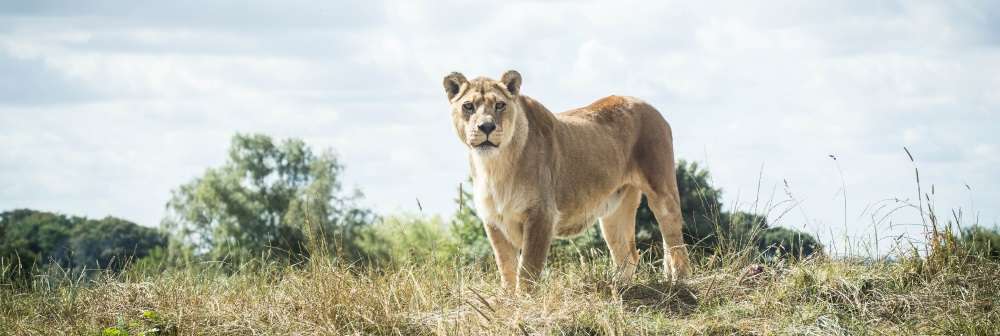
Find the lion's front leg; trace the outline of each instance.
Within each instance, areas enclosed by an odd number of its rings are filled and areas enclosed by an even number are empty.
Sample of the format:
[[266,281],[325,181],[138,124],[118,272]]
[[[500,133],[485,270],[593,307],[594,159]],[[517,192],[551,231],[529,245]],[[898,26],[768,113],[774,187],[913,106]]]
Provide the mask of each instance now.
[[486,232],[493,249],[496,263],[500,274],[503,287],[510,291],[516,290],[517,272],[517,250],[511,241],[507,238],[503,232],[494,225],[490,224],[485,224]]
[[519,279],[519,290],[528,290],[541,280],[541,276],[547,256],[547,252],[551,244],[553,236],[554,224],[555,217],[544,211],[530,211],[524,216],[523,233],[524,238],[521,250],[520,270]]

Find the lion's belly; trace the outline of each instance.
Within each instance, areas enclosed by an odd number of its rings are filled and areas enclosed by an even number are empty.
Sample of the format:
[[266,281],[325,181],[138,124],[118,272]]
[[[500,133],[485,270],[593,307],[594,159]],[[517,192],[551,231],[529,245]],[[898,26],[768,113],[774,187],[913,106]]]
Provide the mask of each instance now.
[[[579,235],[595,224],[597,220],[610,214],[619,207],[623,194],[621,189],[603,197],[594,197],[592,202],[583,202],[581,206],[573,209],[560,209],[559,214],[554,224],[556,237],[563,238],[569,238]],[[477,197],[477,210],[484,219],[487,225],[494,225],[503,232],[506,237],[517,246],[521,244],[523,237],[521,229],[522,222],[516,211],[506,213],[502,209],[508,210],[519,208],[510,203],[523,203],[521,202],[504,202],[490,196],[484,197]],[[518,204],[523,207],[528,204]]]
[[597,222],[597,220],[610,214],[616,210],[621,202],[624,190],[620,189],[604,197],[594,197],[599,201],[586,203],[578,209],[566,209],[570,211],[560,211],[561,215],[556,225],[556,236],[562,238],[569,238],[581,234]]

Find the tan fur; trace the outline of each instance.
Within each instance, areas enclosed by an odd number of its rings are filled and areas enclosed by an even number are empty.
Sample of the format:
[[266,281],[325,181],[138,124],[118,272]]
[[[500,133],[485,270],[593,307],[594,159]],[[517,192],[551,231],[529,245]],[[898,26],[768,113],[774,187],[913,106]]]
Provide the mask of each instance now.
[[[451,107],[454,127],[459,138],[468,146],[476,209],[482,219],[491,242],[504,286],[512,289],[526,286],[539,279],[552,238],[580,234],[600,218],[602,232],[614,261],[625,278],[631,277],[638,261],[634,232],[635,213],[642,194],[647,196],[649,205],[660,225],[667,257],[663,269],[675,280],[689,274],[687,251],[681,236],[682,223],[675,173],[671,128],[660,113],[650,105],[634,97],[608,96],[584,107],[554,114],[532,98],[520,94],[521,75],[509,70],[499,81],[482,77],[468,81],[459,72],[445,76],[444,85]],[[494,123],[496,129],[487,135],[479,126]],[[503,111],[496,111],[498,101],[507,104]],[[462,108],[465,103],[473,103],[473,110]],[[488,141],[496,146],[476,147]]]

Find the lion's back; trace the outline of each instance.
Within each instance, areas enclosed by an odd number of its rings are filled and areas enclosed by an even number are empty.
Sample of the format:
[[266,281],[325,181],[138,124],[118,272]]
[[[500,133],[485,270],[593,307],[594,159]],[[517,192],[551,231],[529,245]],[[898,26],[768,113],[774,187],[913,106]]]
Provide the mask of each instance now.
[[597,100],[586,106],[570,110],[557,114],[558,119],[568,124],[577,132],[585,132],[590,131],[600,133],[622,140],[633,143],[640,140],[636,138],[646,133],[643,137],[659,137],[664,134],[670,136],[670,127],[659,111],[641,99],[629,96],[612,95]]
[[656,109],[641,99],[629,96],[612,95],[597,100],[586,106],[566,111],[558,114],[558,118],[564,121],[586,122],[598,124],[615,128],[646,128],[644,124],[651,123],[666,126],[666,121]]

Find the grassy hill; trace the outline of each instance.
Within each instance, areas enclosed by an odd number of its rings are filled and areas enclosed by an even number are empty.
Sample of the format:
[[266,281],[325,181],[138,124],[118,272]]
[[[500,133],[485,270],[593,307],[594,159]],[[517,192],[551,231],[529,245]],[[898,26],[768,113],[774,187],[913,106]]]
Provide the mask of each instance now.
[[557,335],[772,334],[850,335],[859,334],[941,334],[974,335],[996,334],[1000,327],[1000,262],[955,251],[932,253],[931,257],[903,257],[890,261],[866,261],[817,257],[800,261],[777,260],[757,265],[749,254],[736,252],[698,259],[695,275],[682,285],[665,284],[659,269],[646,264],[630,284],[614,283],[606,257],[582,253],[576,258],[550,259],[546,280],[535,293],[515,295],[502,292],[491,261],[462,266],[446,261],[412,262],[371,269],[317,258],[304,265],[245,264],[235,273],[209,263],[170,268],[166,271],[137,267],[120,274],[106,273],[90,280],[63,274],[40,276],[0,287],[0,334],[22,335],[47,334],[163,335],[178,334],[494,334],[501,335],[552,334]]

